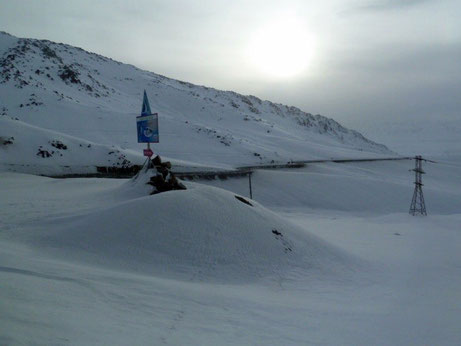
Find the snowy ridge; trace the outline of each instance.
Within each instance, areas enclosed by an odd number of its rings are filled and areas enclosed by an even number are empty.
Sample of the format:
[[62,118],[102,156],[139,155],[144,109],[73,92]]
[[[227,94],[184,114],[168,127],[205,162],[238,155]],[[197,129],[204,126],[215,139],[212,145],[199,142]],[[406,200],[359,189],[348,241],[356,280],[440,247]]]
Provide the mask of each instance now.
[[[143,146],[136,143],[134,118],[139,112],[143,88],[147,90],[153,111],[160,113],[160,144],[155,147],[159,153],[172,159],[191,161],[201,164],[230,166],[306,159],[374,156],[391,153],[386,147],[368,140],[359,133],[345,128],[335,121],[322,116],[309,114],[296,108],[261,100],[254,96],[245,96],[229,91],[222,91],[175,80],[106,58],[69,45],[42,40],[16,38],[5,33],[0,33],[0,121],[7,117],[96,143],[135,150],[138,154]],[[1,125],[0,137],[12,136]],[[100,157],[101,164],[105,162],[106,157]],[[138,162],[143,160],[139,154]]]

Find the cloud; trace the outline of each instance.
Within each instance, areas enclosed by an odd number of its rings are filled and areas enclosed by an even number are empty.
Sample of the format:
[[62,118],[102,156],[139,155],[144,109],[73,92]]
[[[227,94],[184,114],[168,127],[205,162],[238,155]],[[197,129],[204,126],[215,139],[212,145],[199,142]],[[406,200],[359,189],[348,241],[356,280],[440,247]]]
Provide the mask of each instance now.
[[400,9],[409,8],[425,4],[426,3],[432,2],[435,0],[374,0],[372,1],[368,1],[357,6],[355,10],[370,11],[383,11],[396,10]]
[[374,47],[364,47],[361,51],[337,52],[330,61],[322,77],[313,81],[303,80],[292,86],[268,85],[266,90],[262,90],[260,94],[271,100],[295,105],[306,111],[331,117],[353,128],[359,128],[368,124],[397,121],[424,121],[428,119],[438,119],[443,116],[447,120],[461,121],[461,99],[458,94],[461,89],[461,80],[456,72],[461,70],[461,43],[457,42],[451,44],[445,43],[409,46],[404,44],[396,44]]

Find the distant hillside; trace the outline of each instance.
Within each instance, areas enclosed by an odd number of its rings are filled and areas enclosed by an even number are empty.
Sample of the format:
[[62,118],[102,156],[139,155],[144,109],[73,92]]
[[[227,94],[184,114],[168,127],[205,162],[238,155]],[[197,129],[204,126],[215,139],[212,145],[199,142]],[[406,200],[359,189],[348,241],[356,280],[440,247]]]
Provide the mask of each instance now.
[[[0,163],[14,164],[16,160],[44,165],[68,165],[70,161],[59,155],[52,160],[39,154],[39,142],[43,146],[62,135],[61,141],[70,146],[79,160],[71,164],[86,165],[98,160],[102,164],[108,161],[108,153],[95,156],[79,151],[81,147],[74,143],[65,143],[69,135],[80,143],[90,142],[131,154],[131,162],[142,162],[141,150],[144,146],[136,142],[135,118],[140,112],[143,89],[147,91],[153,111],[160,114],[160,143],[153,146],[156,152],[171,159],[181,160],[196,164],[230,167],[238,165],[296,160],[387,155],[392,154],[386,147],[369,140],[356,131],[347,129],[332,119],[304,112],[297,108],[261,100],[254,96],[246,96],[230,91],[222,91],[175,80],[100,56],[69,45],[42,40],[16,38],[2,31],[0,39],[0,136],[3,140],[12,137],[12,124],[6,125],[6,119],[20,119],[15,128],[28,124],[35,126],[25,128],[23,138],[17,128],[15,141],[5,146],[0,141]],[[33,146],[28,150],[19,150],[18,143]],[[40,128],[54,131],[40,132]],[[44,132],[51,136],[45,139]]]

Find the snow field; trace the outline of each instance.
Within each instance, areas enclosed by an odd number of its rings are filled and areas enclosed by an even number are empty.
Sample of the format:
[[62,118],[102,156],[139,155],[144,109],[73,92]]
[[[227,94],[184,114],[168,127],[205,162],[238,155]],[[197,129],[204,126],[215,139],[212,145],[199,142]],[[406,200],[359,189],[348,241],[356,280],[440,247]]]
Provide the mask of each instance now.
[[[13,173],[0,173],[0,262],[0,311],[0,341],[5,344],[102,344],[285,345],[315,344],[376,345],[458,345],[461,339],[458,326],[461,319],[460,277],[461,243],[459,203],[459,166],[427,165],[424,188],[429,217],[413,217],[407,214],[412,191],[411,161],[388,161],[346,164],[315,164],[299,170],[259,171],[253,177],[255,199],[252,207],[235,199],[235,193],[247,196],[247,179],[214,180],[206,183],[225,187],[228,191],[188,182],[188,189],[147,197],[142,178],[135,182],[105,179],[53,179]],[[274,225],[294,247],[287,255],[282,242],[271,232]],[[348,206],[339,209],[340,201]]]
[[[355,215],[362,214],[366,215],[373,214],[406,213],[409,209],[414,187],[414,173],[410,171],[414,166],[414,160],[360,162],[344,163],[321,163],[309,164],[304,168],[277,170],[258,170],[252,176],[253,198],[269,208],[280,210],[286,209],[300,209],[322,213],[325,209],[337,212],[345,212]],[[428,212],[434,214],[458,214],[461,210],[461,165],[446,162],[434,163],[423,163],[423,169],[428,173],[423,176],[423,190],[426,201]],[[245,196],[249,195],[248,179],[233,179],[221,180],[217,179],[206,183],[211,185],[233,191]]]

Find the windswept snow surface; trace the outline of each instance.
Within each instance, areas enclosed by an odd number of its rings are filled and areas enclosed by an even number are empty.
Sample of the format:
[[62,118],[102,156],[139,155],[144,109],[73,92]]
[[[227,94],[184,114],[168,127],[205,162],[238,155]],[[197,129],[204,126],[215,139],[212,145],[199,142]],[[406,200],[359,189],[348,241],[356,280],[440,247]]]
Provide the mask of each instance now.
[[[213,180],[207,185],[187,182],[188,190],[148,196],[141,177],[138,182],[104,179],[54,179],[14,173],[0,173],[0,312],[0,344],[77,345],[99,344],[234,345],[459,345],[461,341],[461,276],[460,187],[461,165],[427,164],[424,188],[429,217],[413,217],[407,214],[412,193],[411,176],[412,160],[342,164],[315,164],[299,170],[259,171],[252,176],[254,200],[247,199],[253,206],[237,201],[235,194],[247,198],[248,179]],[[273,233],[274,228],[284,236]]]

